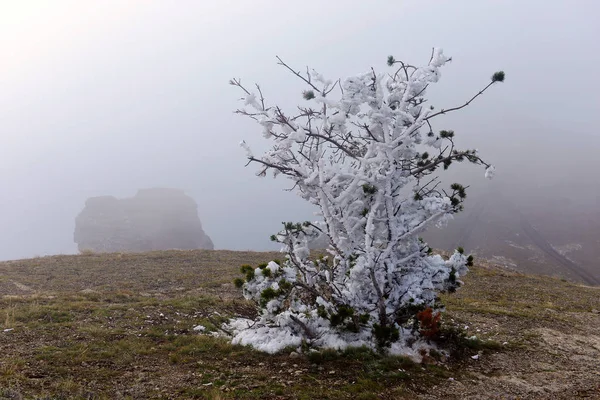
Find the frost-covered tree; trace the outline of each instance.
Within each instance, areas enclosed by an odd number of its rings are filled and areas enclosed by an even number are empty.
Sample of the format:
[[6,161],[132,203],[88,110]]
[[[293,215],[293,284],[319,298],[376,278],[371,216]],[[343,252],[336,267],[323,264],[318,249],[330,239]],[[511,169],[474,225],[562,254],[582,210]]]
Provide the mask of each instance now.
[[[320,219],[316,222],[284,223],[284,229],[270,239],[283,244],[285,259],[256,267],[242,266],[245,279],[236,280],[246,298],[255,300],[260,308],[256,320],[234,319],[227,324],[235,343],[247,344],[264,351],[275,352],[289,345],[342,349],[349,346],[367,346],[385,352],[407,354],[416,348],[420,340],[414,316],[426,307],[442,308],[437,293],[456,290],[473,259],[459,249],[447,259],[433,253],[418,235],[428,226],[442,224],[461,209],[466,196],[465,187],[455,183],[444,189],[436,173],[456,162],[466,161],[486,167],[485,177],[491,178],[495,168],[480,158],[476,150],[456,148],[454,131],[448,130],[434,131],[432,123],[435,118],[467,106],[493,84],[504,80],[504,72],[495,73],[488,84],[463,105],[437,111],[425,101],[426,89],[440,79],[440,68],[450,60],[440,49],[434,49],[427,66],[417,67],[389,57],[387,63],[390,70],[385,73],[369,72],[338,81],[328,80],[314,70],[296,71],[278,57],[278,63],[304,84],[303,104],[291,113],[267,102],[259,86],[245,87],[238,78],[229,82],[243,92],[244,107],[235,112],[253,119],[262,127],[263,136],[273,141],[273,147],[261,156],[255,156],[245,141],[240,144],[246,151],[249,162],[259,165],[258,176],[266,176],[267,172],[288,177],[301,197],[318,207]],[[308,248],[310,241],[324,234],[329,238],[328,255],[312,258]]]

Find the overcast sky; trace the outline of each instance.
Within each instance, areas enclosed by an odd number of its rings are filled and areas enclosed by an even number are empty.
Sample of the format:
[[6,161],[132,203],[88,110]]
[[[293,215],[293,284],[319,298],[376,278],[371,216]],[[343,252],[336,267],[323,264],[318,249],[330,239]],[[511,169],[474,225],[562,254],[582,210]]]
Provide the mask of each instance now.
[[281,221],[310,219],[312,211],[297,195],[282,190],[291,185],[285,180],[255,177],[253,167],[245,167],[244,153],[238,144],[243,138],[257,150],[266,146],[258,127],[231,112],[238,106],[239,93],[226,83],[234,76],[246,82],[260,82],[268,100],[290,107],[301,100],[302,85],[275,63],[276,54],[298,69],[308,65],[335,79],[374,68],[384,69],[387,54],[417,64],[427,63],[432,46],[442,47],[454,60],[443,71],[442,80],[429,94],[437,108],[459,104],[487,83],[492,73],[502,68],[507,74],[506,82],[492,89],[470,107],[439,122],[438,128],[454,128],[463,147],[476,147],[501,170],[534,180],[566,179],[574,170],[587,170],[591,180],[597,180],[600,118],[599,27],[600,4],[596,1],[480,1],[286,1],[192,1],[108,0],[68,1],[0,0],[0,260],[77,251],[73,238],[74,220],[88,197],[100,195],[128,196],[145,187],[174,187],[183,189],[198,202],[201,221],[218,249],[270,249],[269,235],[277,231]]

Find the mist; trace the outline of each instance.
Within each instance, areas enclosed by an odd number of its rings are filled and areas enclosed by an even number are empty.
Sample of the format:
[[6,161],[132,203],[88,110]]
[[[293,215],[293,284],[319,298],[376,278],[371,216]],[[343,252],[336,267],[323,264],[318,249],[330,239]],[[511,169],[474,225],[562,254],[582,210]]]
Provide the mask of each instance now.
[[[429,91],[430,102],[440,109],[462,104],[487,83],[494,71],[505,70],[508,79],[461,111],[439,119],[435,129],[454,129],[459,147],[475,148],[498,168],[498,180],[486,181],[480,168],[460,165],[450,176],[471,185],[474,194],[497,190],[520,207],[536,209],[537,200],[560,192],[578,201],[575,209],[586,215],[600,215],[598,172],[600,86],[597,17],[600,7],[595,1],[548,2],[540,1],[369,2],[181,1],[174,3],[135,0],[94,2],[66,1],[0,2],[0,186],[0,260],[77,252],[73,237],[75,219],[88,197],[103,195],[129,197],[142,187],[178,187],[197,200],[201,222],[217,249],[252,250],[274,249],[268,237],[279,230],[281,222],[312,219],[314,210],[288,189],[292,184],[283,179],[257,178],[253,166],[245,167],[244,151],[237,145],[243,138],[258,152],[268,146],[254,123],[232,113],[238,106],[239,93],[227,83],[233,76],[247,83],[259,82],[268,100],[291,108],[301,100],[302,84],[276,63],[276,54],[299,70],[307,65],[334,79],[374,68],[382,70],[389,54],[417,65],[427,63],[432,47],[441,47],[454,59],[443,71],[442,81]],[[596,251],[585,262],[600,261]]]

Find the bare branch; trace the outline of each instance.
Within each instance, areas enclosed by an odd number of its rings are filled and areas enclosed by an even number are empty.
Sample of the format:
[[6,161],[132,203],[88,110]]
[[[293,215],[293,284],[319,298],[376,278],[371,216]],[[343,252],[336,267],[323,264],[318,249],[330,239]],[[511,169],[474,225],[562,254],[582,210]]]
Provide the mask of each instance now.
[[309,329],[307,325],[292,314],[290,314],[290,319],[300,326],[305,333],[307,337],[307,338],[312,339],[314,336],[313,332]]
[[249,95],[251,94],[241,83],[241,79],[232,78],[229,82],[230,85],[236,86],[242,89],[245,93]]
[[459,110],[467,106],[475,99],[482,94],[491,86],[496,82],[493,81],[489,83],[489,84],[476,94],[464,104],[460,106],[448,109],[444,109],[425,118],[423,119],[426,120],[426,121],[435,117],[439,115],[454,111]]
[[233,334],[231,331],[227,330],[222,327],[223,324],[216,321],[209,315],[206,316],[206,317],[213,325],[216,328],[223,332],[229,336],[233,336]]
[[261,106],[263,111],[265,110],[265,108],[264,97],[260,87],[258,84],[255,84],[256,87],[260,95]]
[[339,85],[340,89],[342,92],[343,95],[343,90],[341,86],[341,81],[339,78],[332,86],[329,90],[325,91],[325,93],[323,94],[328,95],[330,93],[335,89],[336,85]]
[[427,88],[428,88],[429,84],[428,84],[424,86],[424,88],[412,97],[406,101],[410,102],[414,100],[418,97],[423,93],[424,93]]
[[397,63],[401,65],[401,66],[396,72],[393,77],[394,81],[396,80],[401,70],[404,71],[405,77],[408,82],[409,79],[409,71],[408,73],[409,67],[413,71],[417,70],[418,68],[414,66],[409,64],[405,64],[404,62],[400,61],[396,61],[393,63]]
[[282,173],[286,175],[296,176],[299,177],[304,177],[301,173],[296,170],[292,168],[274,164],[254,157],[248,157],[249,161],[247,165],[251,162],[257,162],[269,168],[277,169],[278,170]]
[[302,75],[294,70],[284,62],[283,61],[279,56],[276,56],[277,60],[279,61],[278,64],[283,66],[293,73],[295,75],[301,79],[315,90],[320,93],[322,91],[314,85],[310,80],[310,74],[308,75],[309,79],[303,77]]
[[314,133],[305,128],[306,134],[308,136],[320,138],[335,145],[336,147],[345,153],[350,157],[354,159],[358,158],[348,149],[342,145],[332,138],[327,136],[316,133]]

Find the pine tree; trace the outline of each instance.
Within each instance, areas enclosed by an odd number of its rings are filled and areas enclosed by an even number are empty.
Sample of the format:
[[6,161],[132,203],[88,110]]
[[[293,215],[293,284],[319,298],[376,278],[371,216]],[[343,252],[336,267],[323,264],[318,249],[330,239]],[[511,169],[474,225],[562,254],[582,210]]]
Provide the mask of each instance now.
[[[248,162],[260,166],[257,175],[266,176],[267,172],[288,177],[301,197],[318,207],[320,220],[300,223],[285,222],[282,231],[270,238],[282,244],[286,257],[283,262],[272,262],[258,267],[244,266],[241,272],[246,276],[235,283],[243,289],[245,297],[256,302],[260,310],[257,320],[233,319],[227,325],[235,343],[247,344],[268,352],[275,352],[287,346],[304,346],[342,349],[348,346],[368,346],[379,351],[400,354],[411,353],[420,340],[416,318],[417,313],[429,308],[441,310],[438,293],[456,290],[473,259],[460,248],[446,260],[433,252],[418,235],[429,226],[442,224],[462,209],[466,188],[457,183],[444,190],[436,173],[446,170],[455,162],[465,161],[486,167],[486,177],[491,178],[495,169],[481,158],[476,150],[459,150],[455,144],[456,135],[451,129],[434,132],[432,122],[436,117],[464,108],[491,86],[504,80],[504,72],[496,72],[487,85],[462,106],[437,111],[426,103],[426,89],[440,79],[440,68],[451,59],[435,48],[426,67],[417,67],[388,56],[386,73],[371,72],[332,82],[313,70],[297,72],[277,56],[278,63],[306,85],[296,112],[288,113],[278,106],[267,104],[259,85],[252,91],[235,78],[229,82],[243,92],[244,107],[235,112],[253,119],[260,125],[264,136],[274,142],[273,147],[262,156],[254,156],[245,140],[240,144],[247,152]],[[329,245],[326,256],[312,257],[308,244],[320,235],[327,235]]]

